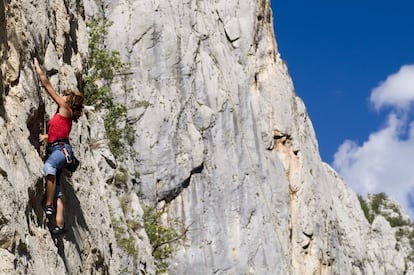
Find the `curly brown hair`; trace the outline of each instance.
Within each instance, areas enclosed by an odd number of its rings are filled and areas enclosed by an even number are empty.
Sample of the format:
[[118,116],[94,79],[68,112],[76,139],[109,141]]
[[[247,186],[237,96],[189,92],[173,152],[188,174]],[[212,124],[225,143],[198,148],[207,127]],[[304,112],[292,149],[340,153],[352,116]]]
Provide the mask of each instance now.
[[72,119],[76,122],[82,114],[83,109],[85,102],[86,101],[84,96],[81,92],[69,89],[64,91],[64,95],[68,97],[67,101],[69,104],[72,110]]
[[65,90],[63,93],[64,95],[68,97],[67,101],[72,109],[73,110],[80,110],[80,112],[83,108],[84,103],[85,105],[86,100],[82,93],[78,91],[70,90]]

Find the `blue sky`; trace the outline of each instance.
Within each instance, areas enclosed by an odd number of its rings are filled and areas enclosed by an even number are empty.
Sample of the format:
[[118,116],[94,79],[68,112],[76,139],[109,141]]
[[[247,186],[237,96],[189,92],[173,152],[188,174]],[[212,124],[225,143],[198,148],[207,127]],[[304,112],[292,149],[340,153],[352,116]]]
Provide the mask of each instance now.
[[414,131],[411,126],[413,122],[414,84],[414,58],[414,1],[403,0],[387,1],[337,1],[271,0],[276,38],[280,54],[287,64],[297,93],[304,101],[316,133],[322,159],[333,166],[350,186],[358,193],[362,194],[384,192],[398,200],[413,218],[414,211],[408,206],[413,203],[408,198],[408,194],[414,195]]

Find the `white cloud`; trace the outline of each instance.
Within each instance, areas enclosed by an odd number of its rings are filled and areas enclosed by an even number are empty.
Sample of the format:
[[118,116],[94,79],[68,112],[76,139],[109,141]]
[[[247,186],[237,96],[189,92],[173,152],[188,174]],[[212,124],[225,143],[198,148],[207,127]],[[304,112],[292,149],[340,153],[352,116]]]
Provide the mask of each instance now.
[[406,65],[402,66],[398,72],[387,77],[387,79],[372,91],[370,100],[376,109],[387,106],[392,107],[399,109],[407,110],[414,101],[414,65]]
[[371,96],[371,103],[378,109],[384,106],[393,107],[383,128],[369,135],[368,139],[360,145],[350,140],[344,141],[335,154],[333,166],[355,192],[363,195],[384,192],[389,196],[397,200],[409,215],[414,219],[414,209],[410,208],[409,194],[414,196],[414,122],[409,122],[407,113],[410,105],[414,100],[414,65],[412,66],[403,66],[398,73],[389,76],[385,82],[373,90]]

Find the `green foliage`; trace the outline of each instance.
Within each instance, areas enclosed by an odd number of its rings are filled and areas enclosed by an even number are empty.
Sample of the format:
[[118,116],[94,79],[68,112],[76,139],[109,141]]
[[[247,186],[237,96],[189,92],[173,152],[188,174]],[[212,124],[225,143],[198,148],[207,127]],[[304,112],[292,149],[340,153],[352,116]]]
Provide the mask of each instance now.
[[[165,209],[157,209],[153,207],[145,207],[143,216],[144,222],[144,227],[149,238],[152,248],[152,254],[155,259],[156,263],[157,270],[157,274],[163,273],[167,271],[169,266],[168,260],[176,250],[174,243],[181,239],[184,235],[179,235],[177,231],[173,228],[164,226],[160,223],[161,216],[165,213]],[[176,223],[178,221],[172,221]]]
[[119,198],[121,208],[124,214],[128,212],[129,208],[129,200],[127,196],[123,196]]
[[374,213],[378,215],[379,213],[380,215],[380,207],[385,204],[386,198],[387,200],[387,195],[383,192],[376,194],[373,195],[371,203],[371,208]]
[[135,170],[134,175],[135,178],[139,178],[141,175],[139,171],[137,170]]
[[142,228],[142,225],[138,222],[134,220],[127,220],[126,225],[127,223],[128,228],[134,231],[138,230],[138,229]]
[[112,101],[109,95],[110,86],[116,73],[126,66],[120,59],[119,51],[108,51],[105,47],[105,40],[108,33],[108,28],[113,24],[103,19],[91,20],[88,24],[89,32],[89,56],[88,61],[89,73],[84,79],[84,91],[86,99],[88,105],[93,105],[97,108],[106,107],[110,107]]
[[112,106],[107,112],[104,118],[104,124],[107,137],[109,141],[109,147],[111,151],[115,157],[119,157],[123,152],[124,146],[122,140],[126,128],[119,126],[126,117],[127,110],[125,106],[120,104]]
[[108,80],[113,79],[115,72],[119,71],[124,65],[120,60],[120,56],[118,51],[108,51],[105,47],[105,40],[108,33],[108,29],[113,23],[104,19],[98,18],[100,19],[93,20],[87,25],[91,29],[89,43],[90,57],[88,61],[89,63],[88,65],[95,70],[96,74],[100,76],[100,78]]
[[134,128],[130,125],[126,125],[124,132],[124,135],[127,142],[131,147],[135,141],[135,132]]
[[388,198],[386,194],[382,192],[374,195],[369,195],[367,201],[362,198],[362,196],[358,195],[358,198],[365,216],[370,223],[372,223],[375,217],[379,215],[383,216],[389,223],[391,227],[395,228],[396,250],[400,250],[402,244],[406,243],[407,239],[410,249],[406,257],[406,261],[414,261],[414,227],[409,220],[405,219],[399,209],[399,207],[390,200]]
[[408,256],[407,259],[410,262],[414,262],[414,230],[411,226],[411,231],[408,233],[407,234],[408,240],[409,238],[409,242],[411,249],[411,251]]
[[122,221],[120,220],[115,219],[111,213],[111,222],[115,233],[115,237],[118,246],[130,255],[136,258],[138,257],[138,253],[134,246],[134,239],[133,237],[129,235],[127,231],[123,225]]
[[111,100],[109,96],[110,88],[109,86],[100,86],[97,84],[99,79],[95,76],[88,75],[84,77],[84,92],[86,100],[86,104],[89,105],[95,105],[97,109],[100,109],[101,107],[110,105]]
[[[134,245],[135,241],[134,237],[129,233],[143,228],[143,225],[136,221],[132,220],[128,220],[125,222],[122,218],[118,219],[115,218],[112,210],[110,209],[111,224],[112,224],[115,235],[115,239],[116,239],[118,247],[119,247],[133,257],[136,258],[138,257],[138,252]],[[129,202],[128,197],[124,196],[120,198],[120,204],[123,214],[130,212],[129,206]]]
[[86,99],[88,105],[94,105],[98,110],[102,108],[108,109],[104,119],[104,124],[107,137],[109,141],[109,148],[115,157],[120,157],[125,149],[123,139],[124,137],[130,146],[135,142],[135,133],[133,127],[129,125],[124,126],[126,118],[127,110],[125,106],[121,104],[115,104],[110,95],[110,86],[116,74],[119,74],[121,70],[126,69],[126,64],[121,61],[119,52],[107,50],[105,46],[105,40],[108,33],[108,29],[112,23],[102,19],[91,20],[88,25],[89,31],[89,55],[88,62],[89,70],[88,75],[84,77],[84,91]]
[[147,108],[152,105],[147,101],[145,100],[140,100],[142,101],[138,101],[136,104],[136,107],[139,108]]
[[130,236],[127,238],[125,238],[117,239],[117,243],[119,247],[120,247],[130,255],[136,258],[138,257],[138,253],[133,244],[134,244],[134,238]]
[[[369,223],[372,223],[375,217],[376,216],[381,215],[390,223],[391,227],[398,227],[412,224],[408,220],[404,219],[397,206],[390,201],[385,193],[382,192],[377,194],[371,195],[370,203],[369,204],[365,201],[361,195],[358,195],[358,199],[359,199],[362,210]],[[395,214],[392,215],[384,210],[392,210],[390,211]]]
[[366,218],[369,223],[372,224],[374,216],[370,214],[370,211],[367,203],[360,194],[358,197],[361,207]]
[[385,217],[389,223],[390,223],[391,227],[399,227],[407,225],[410,225],[410,222],[404,219],[403,218],[400,214],[399,216],[395,217]]
[[408,239],[408,243],[411,249],[410,251],[409,249],[406,259],[407,262],[413,262],[414,260],[414,229],[412,225],[408,225],[410,226],[406,226],[400,227],[396,230],[395,235],[397,241],[396,246],[396,250],[399,251],[401,247],[400,243],[404,238]]
[[402,238],[403,237],[407,234],[406,233],[403,229],[399,228],[400,229],[396,230],[395,235],[397,241],[400,241]]
[[124,186],[127,182],[128,178],[128,174],[126,169],[123,167],[122,167],[116,172],[115,177],[115,182],[114,184],[119,187],[120,187]]

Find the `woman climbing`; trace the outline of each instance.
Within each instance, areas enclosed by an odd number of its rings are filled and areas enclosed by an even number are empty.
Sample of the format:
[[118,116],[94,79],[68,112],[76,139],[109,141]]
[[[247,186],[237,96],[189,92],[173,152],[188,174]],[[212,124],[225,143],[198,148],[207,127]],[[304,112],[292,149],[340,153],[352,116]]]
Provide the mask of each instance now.
[[48,143],[47,150],[48,157],[43,167],[46,181],[46,199],[44,209],[47,216],[51,216],[55,213],[55,226],[52,230],[52,234],[61,234],[65,232],[64,209],[60,184],[60,174],[67,164],[71,162],[73,158],[72,148],[69,142],[69,136],[72,126],[72,121],[77,122],[78,118],[81,116],[85,99],[79,91],[65,90],[63,96],[58,95],[45,74],[39,65],[38,60],[34,57],[34,66],[41,82],[48,93],[58,105],[57,111],[48,123],[48,134],[40,134],[39,137],[40,142],[47,140]]

